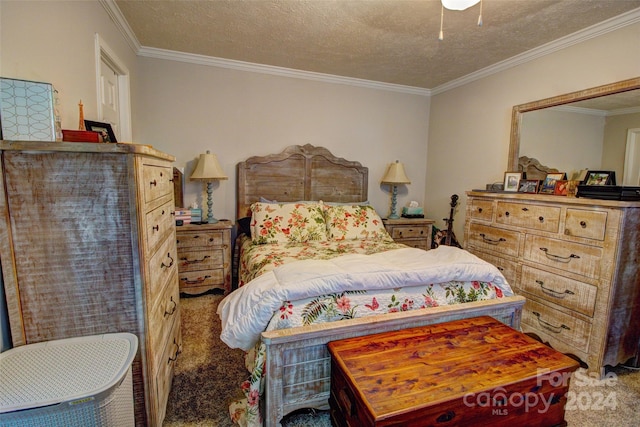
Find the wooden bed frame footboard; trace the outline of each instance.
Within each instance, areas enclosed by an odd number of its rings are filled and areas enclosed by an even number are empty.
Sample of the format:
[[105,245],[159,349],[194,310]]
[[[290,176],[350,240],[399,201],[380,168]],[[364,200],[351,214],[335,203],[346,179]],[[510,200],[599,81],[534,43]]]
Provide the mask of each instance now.
[[521,312],[526,298],[519,296],[430,308],[429,309],[379,315],[330,323],[266,332],[262,333],[262,339],[266,346],[266,370],[264,396],[261,402],[261,407],[265,427],[278,426],[282,418],[293,411],[304,408],[328,409],[328,401],[330,389],[330,357],[326,347],[327,342],[348,338],[415,327],[486,315],[490,316],[516,329],[520,329]]

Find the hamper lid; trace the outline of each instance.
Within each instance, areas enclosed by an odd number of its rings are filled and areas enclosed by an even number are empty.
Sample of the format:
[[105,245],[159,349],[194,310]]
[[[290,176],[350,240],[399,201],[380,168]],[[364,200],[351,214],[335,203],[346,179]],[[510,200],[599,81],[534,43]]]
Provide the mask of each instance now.
[[98,394],[111,388],[125,377],[137,351],[138,341],[135,335],[128,333],[115,333],[50,341],[16,347],[0,354],[0,413],[29,409],[85,398]]

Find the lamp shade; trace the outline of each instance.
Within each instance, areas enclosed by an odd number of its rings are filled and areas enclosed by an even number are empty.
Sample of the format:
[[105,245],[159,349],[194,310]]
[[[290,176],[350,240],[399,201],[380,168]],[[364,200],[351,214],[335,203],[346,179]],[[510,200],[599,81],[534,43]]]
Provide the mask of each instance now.
[[406,175],[403,164],[397,161],[390,164],[382,180],[382,183],[387,184],[409,184],[411,183],[409,179]]
[[211,154],[208,149],[205,155],[201,153],[196,167],[190,177],[191,180],[211,181],[212,180],[224,180],[228,179],[221,167],[215,154]]

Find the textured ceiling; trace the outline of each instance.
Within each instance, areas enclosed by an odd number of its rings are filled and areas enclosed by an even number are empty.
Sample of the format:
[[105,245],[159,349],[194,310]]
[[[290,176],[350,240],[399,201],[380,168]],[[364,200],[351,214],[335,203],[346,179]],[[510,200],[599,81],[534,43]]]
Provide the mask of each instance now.
[[441,13],[440,1],[436,0],[217,0],[210,1],[179,0],[119,0],[117,4],[142,46],[220,58],[408,86],[431,89],[631,10],[640,7],[640,0],[482,0],[483,27],[476,26],[481,5],[462,11],[444,10],[444,40],[438,41]]

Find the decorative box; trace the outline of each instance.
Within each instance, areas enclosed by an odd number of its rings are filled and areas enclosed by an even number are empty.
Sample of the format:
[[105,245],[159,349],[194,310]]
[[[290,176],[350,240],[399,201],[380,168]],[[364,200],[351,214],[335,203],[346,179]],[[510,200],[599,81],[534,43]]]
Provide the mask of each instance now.
[[91,131],[70,130],[66,130],[62,129],[63,139],[64,142],[91,142],[98,143],[102,142],[102,140],[99,132]]

